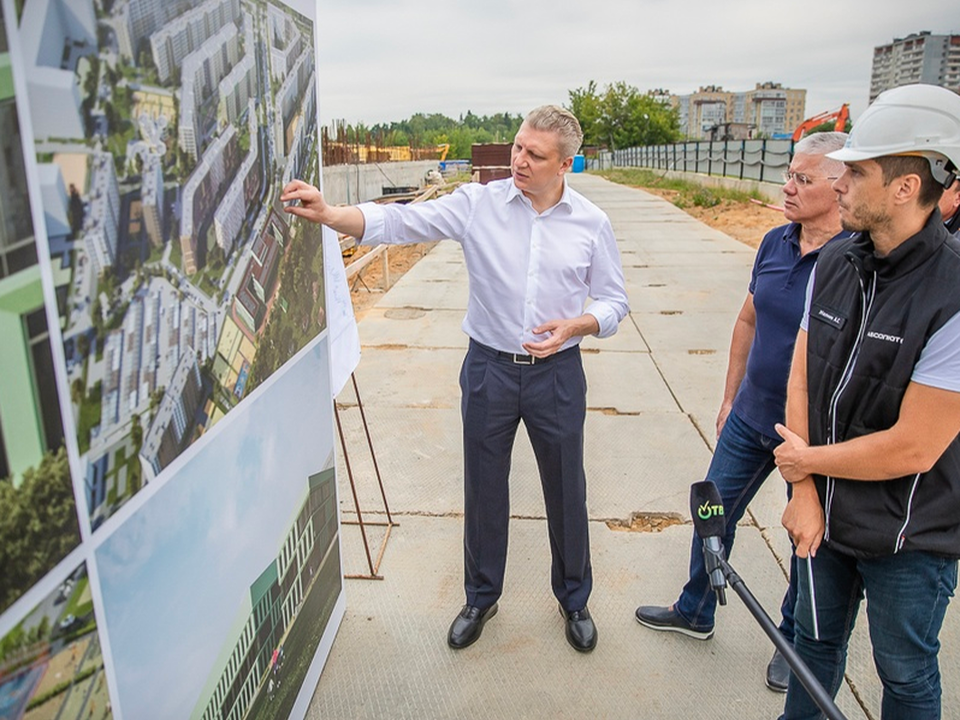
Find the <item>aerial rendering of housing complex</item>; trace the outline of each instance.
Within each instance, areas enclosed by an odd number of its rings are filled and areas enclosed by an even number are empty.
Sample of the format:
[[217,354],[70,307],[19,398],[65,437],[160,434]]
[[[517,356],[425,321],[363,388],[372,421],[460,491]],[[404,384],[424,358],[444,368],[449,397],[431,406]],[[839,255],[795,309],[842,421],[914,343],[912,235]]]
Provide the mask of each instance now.
[[315,178],[318,169],[313,23],[282,5],[258,0],[32,0],[24,6],[20,28],[45,219],[61,321],[69,385],[85,479],[88,516],[94,530],[234,406],[248,391],[258,349],[276,303],[281,323],[288,302],[278,294],[284,257],[298,236],[275,201],[283,184],[293,177]]

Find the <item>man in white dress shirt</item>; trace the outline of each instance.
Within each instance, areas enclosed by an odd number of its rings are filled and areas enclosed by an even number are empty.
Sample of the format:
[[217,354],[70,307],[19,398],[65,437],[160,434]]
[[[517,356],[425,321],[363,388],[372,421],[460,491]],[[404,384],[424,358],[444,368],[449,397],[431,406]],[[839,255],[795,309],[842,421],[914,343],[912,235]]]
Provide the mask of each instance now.
[[286,185],[281,198],[288,212],[361,239],[363,245],[414,243],[448,238],[461,243],[469,276],[468,308],[461,327],[471,340],[461,371],[465,500],[464,507],[465,604],[449,628],[448,645],[459,650],[478,640],[485,622],[496,613],[503,585],[509,518],[509,473],[512,448],[519,422],[523,420],[537,459],[544,496],[552,557],[552,589],[558,600],[568,642],[578,651],[589,652],[596,646],[597,631],[586,605],[592,586],[583,456],[586,386],[578,344],[584,335],[611,336],[629,311],[619,254],[609,219],[601,210],[567,186],[564,178],[583,139],[577,118],[558,106],[544,106],[529,112],[514,140],[511,163],[513,177],[483,185],[471,183],[435,201],[414,205],[329,206],[316,188],[297,180]]

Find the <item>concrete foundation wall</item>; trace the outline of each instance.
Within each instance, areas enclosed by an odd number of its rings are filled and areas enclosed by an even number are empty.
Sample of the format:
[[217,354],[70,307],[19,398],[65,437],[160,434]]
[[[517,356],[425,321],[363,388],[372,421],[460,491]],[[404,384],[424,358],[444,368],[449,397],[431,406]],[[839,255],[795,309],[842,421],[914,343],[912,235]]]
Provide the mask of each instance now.
[[782,200],[782,184],[718,176],[711,176],[699,173],[676,171],[664,171],[658,170],[657,173],[672,179],[679,179],[694,182],[705,187],[719,187],[747,192],[756,191],[766,198],[768,202],[779,204]]
[[412,186],[423,187],[426,174],[429,170],[438,168],[438,161],[416,161],[350,165],[337,165],[323,168],[323,190],[325,199],[332,204],[355,204],[375,199],[383,195],[383,187]]

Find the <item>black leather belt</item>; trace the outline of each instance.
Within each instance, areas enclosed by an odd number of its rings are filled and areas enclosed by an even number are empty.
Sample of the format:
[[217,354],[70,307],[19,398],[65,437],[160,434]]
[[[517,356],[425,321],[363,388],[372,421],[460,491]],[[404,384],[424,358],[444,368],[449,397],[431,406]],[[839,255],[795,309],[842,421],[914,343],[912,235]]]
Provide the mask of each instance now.
[[508,362],[519,365],[529,365],[542,364],[552,360],[560,354],[573,348],[568,348],[564,350],[545,357],[538,357],[530,355],[511,353],[497,350],[471,339],[471,342],[480,349],[502,361]]

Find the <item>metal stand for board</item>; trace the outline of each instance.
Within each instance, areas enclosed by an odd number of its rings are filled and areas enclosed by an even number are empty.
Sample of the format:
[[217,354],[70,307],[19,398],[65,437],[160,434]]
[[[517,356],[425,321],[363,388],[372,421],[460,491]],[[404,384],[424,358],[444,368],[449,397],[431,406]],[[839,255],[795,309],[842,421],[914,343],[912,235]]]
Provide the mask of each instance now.
[[[357,525],[360,529],[369,570],[369,574],[345,574],[344,578],[353,579],[383,580],[383,576],[378,571],[393,527],[398,527],[399,523],[394,522],[391,515],[369,430],[355,374],[351,372],[351,378],[365,434],[380,492],[387,521],[383,522],[364,521],[357,494],[354,477],[346,444],[337,403],[334,404],[336,422],[342,451],[357,517],[357,521],[342,521],[342,525]],[[366,531],[367,526],[385,527],[386,529],[375,563],[372,558]]]

